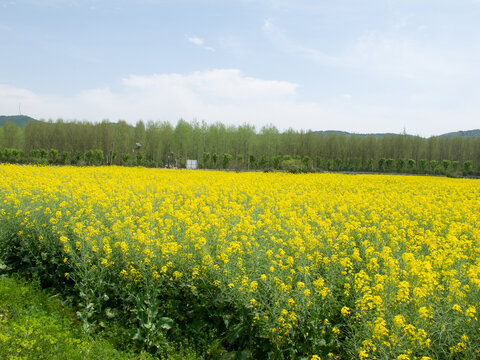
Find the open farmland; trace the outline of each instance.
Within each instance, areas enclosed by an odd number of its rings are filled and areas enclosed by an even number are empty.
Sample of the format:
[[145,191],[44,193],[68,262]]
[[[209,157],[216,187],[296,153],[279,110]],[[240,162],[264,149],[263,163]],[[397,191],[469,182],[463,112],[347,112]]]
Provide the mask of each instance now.
[[224,352],[253,358],[412,359],[471,359],[480,356],[479,316],[480,305],[480,183],[476,180],[405,176],[371,175],[251,173],[163,170],[115,167],[80,168],[3,165],[0,169],[0,260],[9,267],[41,276],[45,284],[75,294],[80,302],[78,315],[86,330],[100,329],[114,321],[123,323],[133,342],[153,352],[159,351],[165,342],[186,338],[198,340],[198,348],[214,357]]

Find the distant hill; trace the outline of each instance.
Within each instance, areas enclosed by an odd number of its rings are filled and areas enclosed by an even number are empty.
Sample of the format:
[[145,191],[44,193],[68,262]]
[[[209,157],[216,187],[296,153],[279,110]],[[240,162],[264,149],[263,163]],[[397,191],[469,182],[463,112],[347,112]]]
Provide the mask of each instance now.
[[35,121],[39,121],[28,116],[22,115],[18,115],[8,116],[0,115],[0,126],[6,125],[4,124],[8,121],[9,121],[15,124],[20,127],[24,127],[30,120]]
[[480,135],[480,129],[476,129],[474,130],[460,131],[447,133],[442,135],[439,136],[441,137],[454,137],[458,136],[465,137],[479,137]]
[[[375,136],[376,138],[385,136],[390,135],[399,135],[401,134],[387,133],[382,133],[360,134],[347,132],[343,131],[331,130],[325,131],[313,131],[313,133],[324,135],[335,134],[348,136],[355,135],[364,137],[369,136]],[[463,137],[480,137],[480,129],[476,129],[474,130],[460,131],[443,134],[437,137],[454,137],[458,136]],[[406,136],[414,136],[412,135],[406,134]]]
[[[349,136],[354,135],[365,137],[370,136],[380,137],[388,135],[397,135],[399,134],[389,133],[372,133],[364,134],[356,133],[352,133],[344,131],[332,130],[328,130],[324,131],[314,131],[312,132],[321,135],[328,135],[333,134]],[[406,136],[410,136],[412,135],[408,135]]]

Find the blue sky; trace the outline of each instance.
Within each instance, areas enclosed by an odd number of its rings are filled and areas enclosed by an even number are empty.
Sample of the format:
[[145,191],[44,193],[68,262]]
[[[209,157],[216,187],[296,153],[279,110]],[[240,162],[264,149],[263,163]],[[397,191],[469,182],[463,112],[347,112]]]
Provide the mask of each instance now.
[[174,125],[178,119],[255,125],[258,131],[263,125],[273,124],[279,129],[344,130],[354,132],[406,132],[426,136],[452,131],[480,128],[480,20],[480,0],[349,0],[324,1],[242,0],[174,0],[0,0],[0,114],[17,114],[20,103],[22,112],[36,118],[97,121],[122,119],[134,124],[138,120],[170,121]]

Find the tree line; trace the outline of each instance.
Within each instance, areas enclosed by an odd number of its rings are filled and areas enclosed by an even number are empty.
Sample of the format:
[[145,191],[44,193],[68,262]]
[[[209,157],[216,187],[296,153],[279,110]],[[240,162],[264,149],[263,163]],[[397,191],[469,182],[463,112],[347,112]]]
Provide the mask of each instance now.
[[122,121],[114,123],[107,120],[97,123],[75,121],[67,122],[60,119],[56,121],[29,121],[23,129],[8,121],[0,129],[1,161],[28,163],[92,165],[135,165],[155,167],[185,167],[187,159],[196,159],[200,167],[205,168],[276,170],[285,170],[293,172],[318,170],[337,171],[365,171],[442,174],[477,174],[480,169],[480,137],[431,137],[427,138],[402,134],[374,135],[360,135],[331,132],[327,133],[289,130],[281,132],[273,125],[265,126],[258,130],[250,124],[236,126],[219,123],[191,122],[179,120],[175,126],[167,122],[137,122],[134,126]]

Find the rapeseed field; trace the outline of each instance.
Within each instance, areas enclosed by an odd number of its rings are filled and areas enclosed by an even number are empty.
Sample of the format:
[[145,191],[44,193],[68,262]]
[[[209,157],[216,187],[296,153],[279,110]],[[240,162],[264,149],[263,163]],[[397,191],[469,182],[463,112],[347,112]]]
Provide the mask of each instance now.
[[[317,174],[247,173],[108,167],[46,167],[2,165],[0,169],[0,257],[7,267],[34,271],[50,285],[68,288],[79,298],[79,318],[87,331],[108,326],[109,321],[123,321],[131,326],[128,336],[140,346],[155,352],[167,342],[183,337],[198,338],[207,358],[235,353],[247,358],[352,359],[470,359],[480,357],[480,185],[477,180],[418,176]],[[218,339],[215,350],[208,344],[211,339]]]

